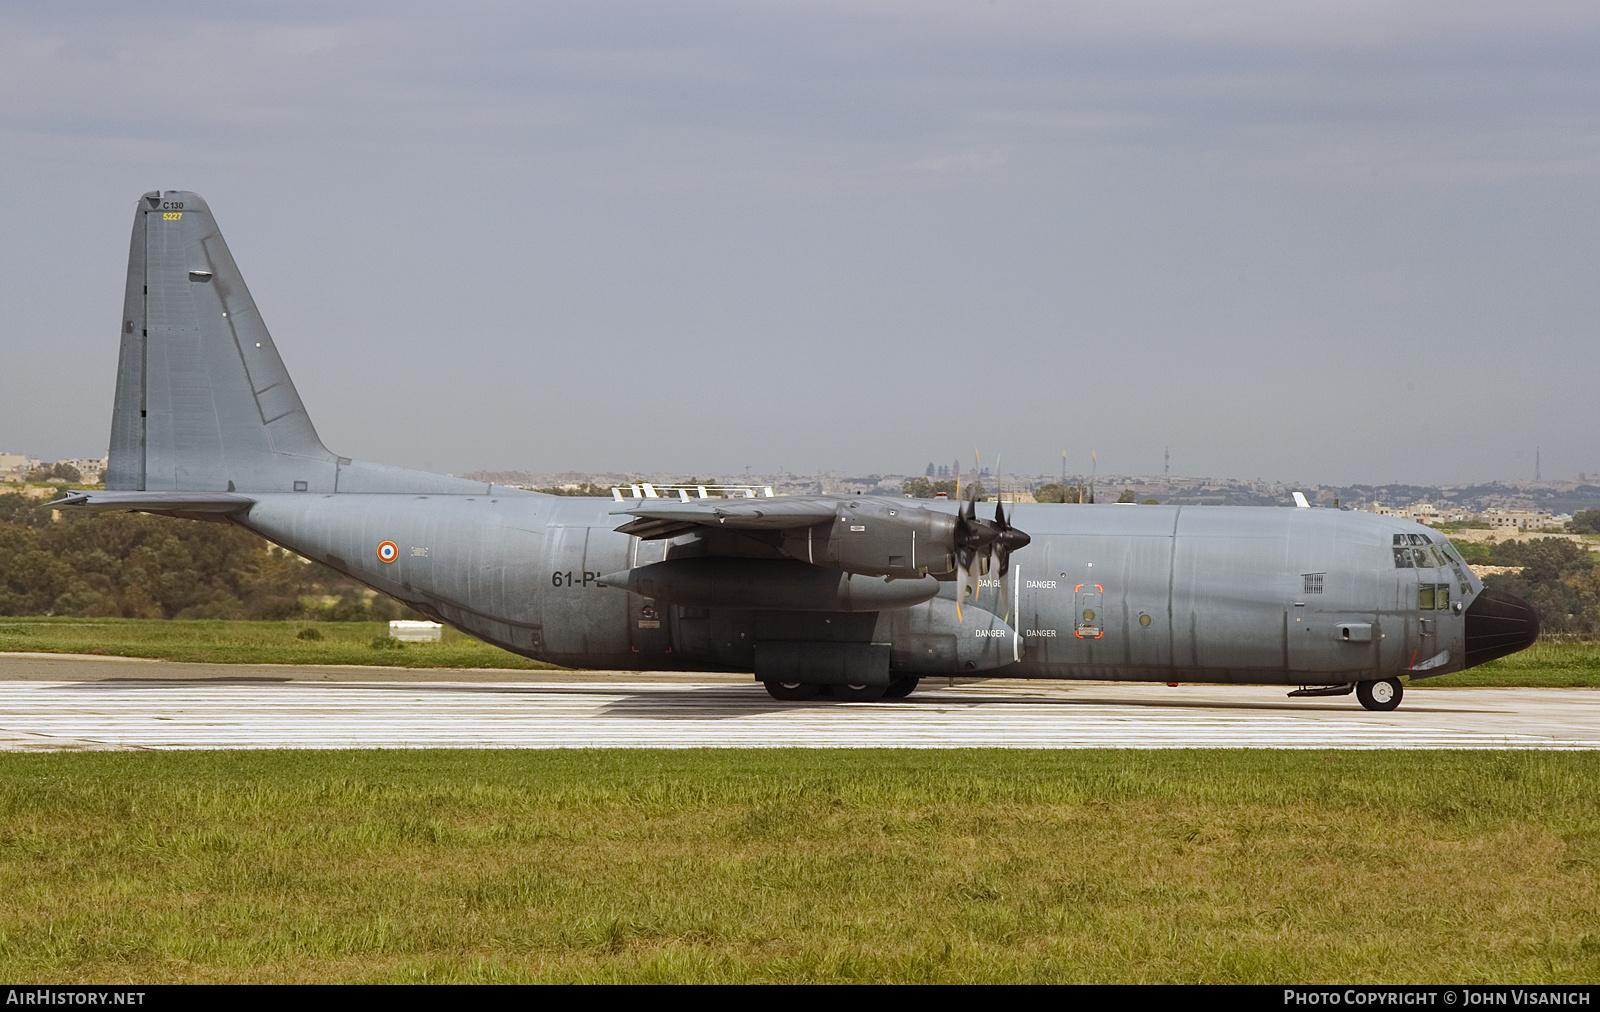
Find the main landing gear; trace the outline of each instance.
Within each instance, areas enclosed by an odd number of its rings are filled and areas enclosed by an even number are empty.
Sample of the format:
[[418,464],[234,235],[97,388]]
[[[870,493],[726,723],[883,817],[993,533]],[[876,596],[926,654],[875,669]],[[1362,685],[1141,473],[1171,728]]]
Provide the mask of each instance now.
[[895,699],[907,697],[916,689],[919,680],[915,677],[901,676],[892,679],[887,685],[877,684],[863,684],[855,685],[841,684],[826,686],[813,683],[767,681],[762,684],[773,698],[783,701],[802,701],[817,698],[825,688],[835,699],[848,702],[870,702],[886,698]]
[[1369,711],[1392,711],[1400,704],[1403,694],[1403,688],[1398,679],[1390,678],[1383,680],[1358,682],[1356,689],[1356,694],[1362,706]]
[[1303,687],[1287,694],[1291,697],[1317,697],[1347,695],[1354,689],[1362,706],[1369,711],[1392,711],[1399,705],[1403,695],[1403,689],[1398,679],[1391,678],[1383,680],[1374,680],[1325,686]]

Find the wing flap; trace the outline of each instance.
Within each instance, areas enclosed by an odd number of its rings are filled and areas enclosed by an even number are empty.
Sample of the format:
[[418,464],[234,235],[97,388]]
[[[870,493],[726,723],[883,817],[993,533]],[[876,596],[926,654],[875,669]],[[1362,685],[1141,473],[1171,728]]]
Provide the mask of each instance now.
[[615,530],[649,540],[671,537],[702,527],[716,527],[749,530],[777,530],[811,526],[834,518],[840,500],[833,497],[785,497],[776,498],[666,502],[616,511],[612,514],[636,517]]

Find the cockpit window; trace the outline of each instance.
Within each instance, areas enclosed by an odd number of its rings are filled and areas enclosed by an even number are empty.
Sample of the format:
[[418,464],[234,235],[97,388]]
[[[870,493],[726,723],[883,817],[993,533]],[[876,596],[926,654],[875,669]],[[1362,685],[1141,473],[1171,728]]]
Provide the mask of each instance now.
[[1424,535],[1410,534],[1393,534],[1393,553],[1395,568],[1412,568],[1433,569],[1446,567],[1460,558],[1448,544],[1438,545],[1430,543]]

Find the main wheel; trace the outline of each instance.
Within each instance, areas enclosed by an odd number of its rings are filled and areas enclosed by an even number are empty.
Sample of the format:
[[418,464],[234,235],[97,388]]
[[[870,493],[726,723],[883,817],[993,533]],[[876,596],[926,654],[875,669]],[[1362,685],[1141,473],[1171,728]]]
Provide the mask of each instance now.
[[903,676],[892,679],[884,694],[885,698],[903,698],[908,696],[917,688],[919,681],[917,677]]
[[859,702],[877,701],[885,696],[888,686],[883,684],[860,684],[854,685],[836,684],[831,686],[832,692],[835,698],[842,701]]
[[814,683],[769,681],[762,683],[770,695],[777,700],[788,701],[800,701],[812,699],[817,696],[819,689],[818,685]]
[[1372,711],[1392,711],[1399,705],[1403,696],[1403,688],[1398,679],[1391,678],[1379,681],[1363,681],[1358,683],[1356,692],[1361,705],[1366,709]]

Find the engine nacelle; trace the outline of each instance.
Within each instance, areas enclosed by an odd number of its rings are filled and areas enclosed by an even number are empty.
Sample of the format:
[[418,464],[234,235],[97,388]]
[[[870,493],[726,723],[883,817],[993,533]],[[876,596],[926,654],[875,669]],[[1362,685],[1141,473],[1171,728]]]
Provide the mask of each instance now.
[[925,602],[938,595],[940,584],[932,577],[887,580],[794,561],[771,559],[706,557],[669,560],[599,577],[600,585],[627,590],[646,598],[692,607],[771,611],[867,612],[906,608]]
[[954,572],[956,517],[892,500],[862,498],[839,503],[832,521],[784,530],[779,549],[791,558],[856,574],[911,579]]

